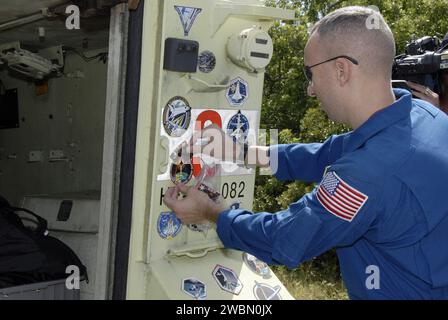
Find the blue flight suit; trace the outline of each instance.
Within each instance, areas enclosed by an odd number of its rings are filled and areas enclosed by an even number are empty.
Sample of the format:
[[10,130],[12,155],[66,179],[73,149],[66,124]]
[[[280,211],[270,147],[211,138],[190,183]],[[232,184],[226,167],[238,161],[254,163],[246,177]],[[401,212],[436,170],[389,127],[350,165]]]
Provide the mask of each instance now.
[[[397,102],[375,113],[362,125],[352,132],[332,136],[323,143],[279,145],[270,148],[271,168],[279,167],[275,175],[279,180],[297,180],[320,183],[315,189],[284,210],[275,214],[263,213],[253,214],[242,209],[224,211],[219,217],[217,223],[217,233],[225,246],[247,252],[270,264],[281,264],[293,269],[301,263],[336,247],[343,279],[351,299],[448,299],[448,116],[430,104],[418,99],[413,99],[408,91],[396,89]],[[343,197],[353,197],[336,208],[330,206],[336,203],[335,190]],[[337,209],[345,211],[349,206],[352,210],[348,216]],[[326,190],[327,204],[322,197],[323,188]],[[278,152],[278,164],[274,159]]]

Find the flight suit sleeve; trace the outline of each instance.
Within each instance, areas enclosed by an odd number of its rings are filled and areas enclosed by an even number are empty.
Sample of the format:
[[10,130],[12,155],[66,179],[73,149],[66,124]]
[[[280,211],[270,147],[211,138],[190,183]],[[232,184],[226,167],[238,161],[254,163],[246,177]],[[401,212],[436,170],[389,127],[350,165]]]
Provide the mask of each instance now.
[[343,140],[345,135],[333,135],[322,143],[311,143],[307,144],[301,143],[276,145],[269,147],[270,167],[272,172],[278,180],[299,180],[307,182],[319,182],[324,172],[326,167],[330,165],[342,156],[343,144]]
[[366,182],[358,181],[346,175],[342,176],[332,171],[325,176],[320,185],[297,202],[290,205],[288,209],[274,214],[264,212],[255,214],[244,210],[229,210],[224,212],[219,216],[217,224],[217,232],[223,244],[227,247],[247,252],[272,265],[285,265],[290,268],[295,268],[301,263],[321,254],[332,248],[351,245],[365,234],[376,222],[381,204],[381,200],[376,187]]

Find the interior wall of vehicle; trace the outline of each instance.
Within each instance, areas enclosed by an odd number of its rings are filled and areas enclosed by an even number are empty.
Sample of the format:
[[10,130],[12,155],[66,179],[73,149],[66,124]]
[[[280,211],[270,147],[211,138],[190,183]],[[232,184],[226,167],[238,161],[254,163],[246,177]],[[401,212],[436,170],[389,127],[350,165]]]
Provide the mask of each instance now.
[[[90,190],[101,190],[102,149],[104,133],[104,117],[107,65],[100,61],[84,62],[82,58],[74,54],[66,55],[64,77],[49,79],[49,92],[42,96],[36,96],[34,83],[14,77],[5,69],[0,72],[0,79],[8,90],[18,88],[19,128],[0,130],[0,193],[12,203],[17,206],[24,195],[75,192]],[[50,151],[61,150],[64,155],[54,161],[49,159]],[[86,53],[90,56],[108,50],[105,48]],[[32,152],[43,155],[38,161],[39,156],[29,157]]]
[[[51,77],[48,81],[48,93],[37,96],[35,82],[13,73],[6,65],[0,66],[0,79],[6,89],[17,89],[18,99],[19,127],[10,129],[0,129],[0,194],[16,206],[23,206],[48,219],[50,234],[66,243],[79,257],[88,270],[89,283],[81,282],[81,299],[94,299],[97,295],[97,284],[103,282],[97,280],[101,274],[107,272],[107,265],[98,269],[103,259],[100,253],[104,248],[103,243],[109,241],[110,235],[100,226],[101,218],[102,183],[104,168],[103,150],[104,146],[108,80],[108,62],[95,59],[88,62],[84,59],[109,51],[109,17],[104,15],[87,19],[81,19],[81,30],[67,30],[64,18],[52,19],[44,19],[0,32],[0,45],[14,41],[19,41],[22,48],[36,53],[40,50],[58,45],[70,47],[65,56],[63,75],[59,77]],[[73,200],[73,206],[70,218],[64,223],[57,219],[58,211],[63,200]],[[18,10],[14,17],[7,14],[1,7],[0,12],[0,23],[15,18],[20,18],[25,14],[25,10]],[[45,29],[45,38],[39,37],[39,28]],[[11,6],[13,1],[7,0]],[[25,6],[25,2],[17,3]]]

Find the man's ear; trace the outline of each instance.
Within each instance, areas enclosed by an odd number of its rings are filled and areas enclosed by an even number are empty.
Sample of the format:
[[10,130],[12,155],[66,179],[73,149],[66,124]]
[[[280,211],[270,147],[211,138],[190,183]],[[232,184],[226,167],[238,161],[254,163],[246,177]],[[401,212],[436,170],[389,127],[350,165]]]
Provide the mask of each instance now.
[[344,86],[349,80],[351,76],[351,67],[346,59],[340,58],[335,61],[335,65],[336,71],[337,81],[341,84],[339,85]]

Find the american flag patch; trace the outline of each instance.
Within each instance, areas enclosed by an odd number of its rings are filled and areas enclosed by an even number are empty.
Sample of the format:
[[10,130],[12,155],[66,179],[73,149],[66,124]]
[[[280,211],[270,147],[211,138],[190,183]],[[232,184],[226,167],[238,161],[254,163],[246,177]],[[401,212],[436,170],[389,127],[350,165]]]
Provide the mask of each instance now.
[[338,176],[335,172],[328,172],[323,179],[319,186],[317,193],[317,198],[324,208],[334,215],[349,222],[351,222],[356,215],[361,209],[368,199],[368,196],[356,189],[352,187]]

